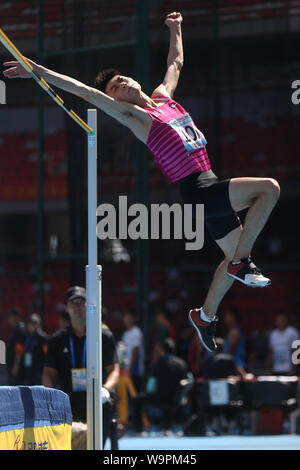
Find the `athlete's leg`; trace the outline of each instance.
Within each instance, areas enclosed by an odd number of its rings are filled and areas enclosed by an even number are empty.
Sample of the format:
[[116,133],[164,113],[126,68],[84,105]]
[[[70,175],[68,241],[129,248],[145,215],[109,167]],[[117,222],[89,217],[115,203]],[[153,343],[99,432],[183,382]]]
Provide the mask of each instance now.
[[274,180],[258,178],[238,178],[231,181],[229,187],[229,194],[232,206],[235,211],[239,211],[250,206],[245,221],[244,225],[237,228],[229,233],[223,238],[215,241],[222,250],[225,256],[224,260],[221,262],[216,271],[203,306],[203,310],[208,317],[213,318],[223,297],[233,284],[234,279],[226,275],[229,262],[233,260],[238,260],[249,256],[255,240],[262,229],[278,198],[279,194],[279,184]]
[[216,240],[216,242],[224,252],[225,258],[220,264],[215,272],[213,280],[211,284],[203,307],[192,309],[189,313],[189,320],[196,330],[200,340],[206,349],[211,352],[216,349],[215,337],[216,329],[216,318],[214,318],[219,304],[224,296],[235,280],[227,276],[227,267],[234,253],[242,231],[242,227],[240,226],[231,231],[221,239]]
[[229,189],[229,196],[232,207],[237,212],[246,208],[249,208],[245,219],[244,224],[236,250],[231,261],[238,261],[242,258],[248,257],[251,251],[255,241],[264,226],[278,199],[280,194],[280,188],[278,182],[271,178],[235,178],[230,180]]
[[[228,273],[228,264],[232,261],[239,261],[243,258],[248,258],[251,252],[254,242],[261,231],[277,201],[280,193],[279,184],[275,180],[268,178],[237,178],[230,180],[229,188],[229,197],[231,205],[234,211],[237,212],[247,208],[249,209],[243,227],[239,227],[231,231],[221,239],[216,238],[216,242],[224,252],[225,258],[217,269],[204,304],[202,308],[198,309],[192,309],[189,313],[189,319],[191,323],[195,328],[201,341],[207,350],[214,351],[216,347],[214,339],[216,326],[214,317],[220,302],[233,283],[232,273]],[[243,280],[239,277],[235,277],[248,285],[263,287],[269,284],[270,280],[264,278],[254,265],[249,264],[242,268],[240,277],[245,270],[245,279]]]
[[219,305],[224,296],[235,280],[226,275],[229,262],[231,261],[234,255],[242,233],[242,225],[229,233],[226,236],[219,240],[215,240],[218,245],[222,250],[225,256],[224,260],[219,265],[215,273],[203,306],[203,310],[207,316],[213,318],[217,311]]

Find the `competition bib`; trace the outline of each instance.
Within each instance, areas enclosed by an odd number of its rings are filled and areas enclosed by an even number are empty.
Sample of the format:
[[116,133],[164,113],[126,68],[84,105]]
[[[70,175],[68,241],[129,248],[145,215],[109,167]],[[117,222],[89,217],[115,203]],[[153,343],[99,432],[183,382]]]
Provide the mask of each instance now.
[[189,151],[202,148],[207,144],[207,142],[204,136],[200,130],[196,127],[190,115],[186,114],[170,121],[168,123],[176,132],[180,137],[183,143],[186,150]]
[[75,365],[75,354],[73,340],[72,336],[70,336],[69,339],[71,359],[71,365],[72,363],[71,371],[72,387],[72,391],[75,392],[86,391],[86,338],[85,338],[82,356],[82,368],[76,368]]
[[73,392],[86,391],[86,370],[85,368],[79,369],[72,368],[71,370],[72,382],[72,390]]
[[27,351],[24,355],[24,366],[29,368],[32,367],[32,353],[28,352]]

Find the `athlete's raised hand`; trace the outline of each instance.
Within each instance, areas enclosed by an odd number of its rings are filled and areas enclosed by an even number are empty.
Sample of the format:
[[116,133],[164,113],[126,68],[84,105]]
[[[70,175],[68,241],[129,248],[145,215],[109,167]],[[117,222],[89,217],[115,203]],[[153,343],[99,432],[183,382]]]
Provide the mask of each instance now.
[[172,12],[166,16],[165,23],[169,28],[171,28],[175,26],[177,27],[180,26],[183,20],[182,16],[180,12]]
[[[3,75],[7,78],[31,78],[31,77],[30,73],[25,70],[21,64],[17,61],[7,61],[9,62],[4,62],[3,65],[8,67],[10,67],[3,71]],[[33,64],[33,62],[28,59],[27,59],[29,63]]]

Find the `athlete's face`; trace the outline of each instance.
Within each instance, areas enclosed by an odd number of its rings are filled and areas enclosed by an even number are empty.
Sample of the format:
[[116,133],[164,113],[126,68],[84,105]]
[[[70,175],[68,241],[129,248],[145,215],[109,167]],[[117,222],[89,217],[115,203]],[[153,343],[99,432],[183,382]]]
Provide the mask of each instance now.
[[105,90],[108,95],[113,98],[119,101],[126,101],[134,104],[141,90],[141,85],[136,81],[131,78],[120,75],[116,75],[109,81],[107,85]]

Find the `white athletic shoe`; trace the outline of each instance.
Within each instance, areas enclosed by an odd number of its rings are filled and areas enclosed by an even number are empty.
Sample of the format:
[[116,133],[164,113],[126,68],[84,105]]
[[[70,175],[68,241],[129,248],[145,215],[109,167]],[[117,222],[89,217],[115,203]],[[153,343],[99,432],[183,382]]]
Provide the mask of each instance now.
[[260,269],[252,262],[250,258],[243,258],[238,264],[230,262],[227,271],[227,275],[239,281],[245,285],[251,287],[258,287],[263,288],[268,286],[271,284],[271,280],[263,275]]

